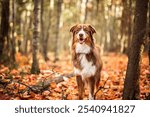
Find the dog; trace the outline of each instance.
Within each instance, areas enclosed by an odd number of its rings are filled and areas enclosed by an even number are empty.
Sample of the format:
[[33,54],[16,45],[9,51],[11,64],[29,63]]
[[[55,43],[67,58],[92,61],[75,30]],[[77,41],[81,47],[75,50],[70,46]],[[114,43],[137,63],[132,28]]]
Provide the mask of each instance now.
[[85,85],[88,86],[89,92],[89,99],[92,100],[94,99],[94,94],[98,88],[100,80],[102,65],[102,61],[100,55],[100,49],[95,43],[93,35],[97,31],[89,24],[77,24],[73,26],[72,26],[70,30],[71,33],[72,31],[73,36],[71,46],[72,59],[74,67],[74,71],[76,78],[78,89],[78,91],[79,99],[83,99],[85,89]]

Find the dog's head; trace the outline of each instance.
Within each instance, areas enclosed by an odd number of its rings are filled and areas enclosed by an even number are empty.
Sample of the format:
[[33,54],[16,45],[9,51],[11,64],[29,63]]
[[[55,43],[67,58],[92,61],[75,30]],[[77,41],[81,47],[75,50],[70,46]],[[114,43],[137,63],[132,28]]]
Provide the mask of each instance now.
[[77,24],[73,26],[72,26],[70,30],[71,33],[72,31],[73,35],[73,43],[77,43],[91,45],[93,42],[94,44],[93,34],[97,32],[95,30],[91,25],[87,24]]

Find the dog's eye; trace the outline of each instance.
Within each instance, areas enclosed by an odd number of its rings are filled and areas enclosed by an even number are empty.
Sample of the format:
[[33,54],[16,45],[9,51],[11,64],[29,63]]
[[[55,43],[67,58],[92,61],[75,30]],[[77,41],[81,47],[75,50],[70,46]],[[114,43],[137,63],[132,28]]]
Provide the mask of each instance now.
[[78,29],[74,32],[77,34],[80,30],[81,29]]
[[90,32],[86,29],[83,30],[87,33]]
[[80,31],[78,30],[74,32],[76,33],[76,34]]

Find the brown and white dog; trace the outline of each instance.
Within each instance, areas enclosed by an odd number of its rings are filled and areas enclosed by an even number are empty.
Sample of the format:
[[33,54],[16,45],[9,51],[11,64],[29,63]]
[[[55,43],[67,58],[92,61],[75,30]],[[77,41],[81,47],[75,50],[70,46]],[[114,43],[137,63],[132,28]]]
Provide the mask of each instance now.
[[72,51],[72,59],[74,67],[74,72],[76,76],[76,79],[78,87],[79,95],[79,99],[83,99],[85,85],[87,84],[87,85],[89,89],[89,99],[94,99],[94,94],[97,89],[99,84],[101,71],[102,67],[102,62],[100,56],[100,48],[97,46],[96,46],[94,41],[93,34],[97,32],[95,30],[91,25],[87,24],[76,24],[78,25],[74,25],[70,30],[73,34],[71,49]]

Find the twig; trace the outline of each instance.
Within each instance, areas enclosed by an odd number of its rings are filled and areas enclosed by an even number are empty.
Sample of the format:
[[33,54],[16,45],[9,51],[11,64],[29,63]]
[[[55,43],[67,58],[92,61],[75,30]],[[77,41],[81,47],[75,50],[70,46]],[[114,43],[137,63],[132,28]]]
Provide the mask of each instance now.
[[98,92],[102,89],[104,89],[104,87],[106,83],[110,77],[108,77],[104,83],[104,85],[99,87],[95,93],[94,95],[94,99],[96,99],[96,96]]

